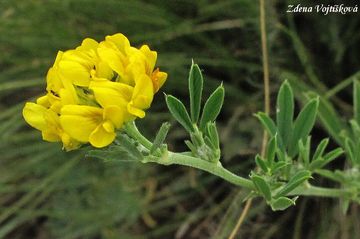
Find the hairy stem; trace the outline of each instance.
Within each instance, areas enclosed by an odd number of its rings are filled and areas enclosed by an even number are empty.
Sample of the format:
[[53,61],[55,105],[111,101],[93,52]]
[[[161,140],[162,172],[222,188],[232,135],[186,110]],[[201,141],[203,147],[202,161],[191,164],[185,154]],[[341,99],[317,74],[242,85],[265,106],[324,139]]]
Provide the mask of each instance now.
[[[142,161],[145,163],[151,162],[160,164],[165,165],[178,165],[187,166],[199,169],[205,171],[209,173],[217,176],[233,184],[251,190],[255,190],[254,185],[251,180],[237,175],[231,172],[223,167],[220,162],[215,163],[199,158],[191,156],[186,153],[177,153],[169,151],[165,151],[159,156],[151,156],[147,157]],[[337,189],[327,188],[309,185],[300,186],[291,192],[288,196],[301,195],[306,196],[329,197],[341,198],[351,193],[346,189]],[[137,128],[134,122],[130,122],[125,125],[124,129],[126,133],[130,136],[135,139],[146,148],[150,150],[152,143],[141,134]]]
[[297,195],[308,196],[327,197],[340,198],[345,196],[350,193],[348,190],[344,189],[339,189],[327,188],[309,185],[310,186],[302,187],[301,186],[292,191],[289,195]]
[[132,122],[129,122],[124,125],[124,129],[126,133],[130,136],[135,139],[147,149],[150,150],[152,146],[152,143],[145,137],[140,133],[136,126],[134,121],[130,121]]
[[217,163],[212,162],[180,153],[168,152],[163,157],[159,158],[148,158],[143,161],[146,162],[154,162],[165,165],[180,165],[187,166],[199,169],[208,172],[221,178],[235,185],[250,189],[254,189],[254,186],[251,180],[244,178],[240,176],[236,175],[223,167],[219,162]]

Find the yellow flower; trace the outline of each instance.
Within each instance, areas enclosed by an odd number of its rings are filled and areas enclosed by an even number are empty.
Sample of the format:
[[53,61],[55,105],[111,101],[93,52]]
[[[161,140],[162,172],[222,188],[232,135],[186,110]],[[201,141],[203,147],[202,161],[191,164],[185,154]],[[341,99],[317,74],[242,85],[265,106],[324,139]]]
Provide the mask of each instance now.
[[116,136],[115,129],[120,128],[123,123],[123,110],[119,107],[114,105],[105,107],[104,109],[96,107],[80,105],[67,105],[62,108],[61,113],[60,120],[61,124],[65,131],[69,133],[70,136],[79,141],[83,143],[90,142],[90,144],[96,147],[103,147],[108,145],[114,140]]
[[82,43],[82,45],[74,50],[69,50],[63,53],[62,59],[59,62],[58,66],[60,77],[65,80],[69,80],[73,84],[77,86],[87,87],[90,82],[91,70],[94,69],[95,65],[98,61],[96,52],[96,48],[98,44],[96,41],[89,39],[85,39]]
[[78,147],[82,144],[89,143],[95,147],[103,147],[112,143],[116,136],[116,130],[121,128],[123,123],[134,120],[145,116],[145,110],[149,108],[156,93],[166,80],[167,74],[155,67],[157,53],[145,45],[138,49],[130,45],[129,41],[123,34],[119,33],[106,37],[104,41],[98,42],[89,38],[85,39],[77,48],[65,51],[59,51],[53,65],[49,70],[47,76],[47,94],[39,98],[36,103],[27,103],[24,108],[23,114],[26,121],[35,128],[42,131],[43,139],[49,141],[62,141],[65,149],[70,150]]
[[79,142],[71,138],[62,128],[59,121],[59,116],[54,111],[43,106],[43,105],[30,102],[27,102],[23,110],[23,116],[26,121],[33,127],[41,131],[42,133],[42,138],[47,141],[52,142],[57,142],[62,141],[64,149],[68,151],[78,148],[81,144]]
[[157,52],[155,51],[151,51],[149,47],[147,45],[143,45],[140,49],[140,51],[144,54],[145,68],[145,73],[151,78],[153,85],[155,93],[156,92],[160,89],[165,82],[167,78],[167,73],[163,72],[160,71],[159,68],[154,69],[157,58]]

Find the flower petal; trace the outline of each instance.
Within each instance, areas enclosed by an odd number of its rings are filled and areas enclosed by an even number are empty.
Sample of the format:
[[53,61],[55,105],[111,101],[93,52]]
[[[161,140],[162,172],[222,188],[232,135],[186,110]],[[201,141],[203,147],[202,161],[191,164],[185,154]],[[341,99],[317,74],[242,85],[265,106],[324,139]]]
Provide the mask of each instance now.
[[89,85],[90,81],[90,69],[87,68],[81,64],[82,63],[71,61],[63,60],[59,62],[59,68],[61,75],[63,78],[71,80],[73,84],[85,87]]
[[107,120],[110,120],[113,125],[117,128],[120,128],[122,125],[124,121],[124,114],[126,109],[113,105],[114,106],[107,106],[104,110],[104,114],[103,118]]
[[120,77],[124,77],[124,68],[125,56],[120,52],[110,48],[106,47],[105,47],[103,43],[100,43],[100,47],[97,50],[98,53],[101,60],[105,62],[108,66],[118,74],[119,74]]
[[95,147],[100,148],[104,147],[112,143],[115,138],[116,135],[115,132],[107,132],[104,128],[102,124],[101,124],[90,134],[89,141],[91,145]]
[[118,33],[110,36],[106,36],[105,41],[108,42],[109,42],[115,45],[119,51],[125,55],[126,55],[130,47],[130,43],[126,36],[120,33]]
[[33,127],[41,131],[45,129],[47,127],[44,115],[45,114],[47,109],[41,105],[34,103],[28,102],[25,105],[24,109],[23,107],[23,116],[26,122]]
[[141,109],[145,109],[149,108],[153,99],[154,93],[153,85],[152,81],[149,76],[145,75],[142,75],[136,79],[136,84],[134,90],[132,99],[135,107],[137,107]]
[[140,49],[140,51],[144,54],[146,61],[146,73],[150,75],[153,70],[154,69],[157,58],[157,52],[155,51],[151,51],[149,47],[147,45],[143,45]]
[[88,142],[90,134],[95,130],[102,121],[102,109],[96,107],[80,105],[65,105],[61,110],[60,123],[65,132],[69,134],[73,138],[81,142]]
[[108,80],[100,80],[98,81],[93,81],[91,82],[89,87],[94,93],[96,101],[104,108],[111,105],[116,105],[124,108],[131,99],[133,91],[133,87],[127,85],[122,83],[108,81]]

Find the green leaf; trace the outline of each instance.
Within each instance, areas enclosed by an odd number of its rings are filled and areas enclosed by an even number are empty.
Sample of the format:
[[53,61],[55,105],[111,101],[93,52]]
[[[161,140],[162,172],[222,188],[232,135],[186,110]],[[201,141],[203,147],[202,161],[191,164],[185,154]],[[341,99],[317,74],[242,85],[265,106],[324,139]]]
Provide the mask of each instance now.
[[271,191],[269,186],[267,182],[261,177],[257,175],[252,175],[252,177],[251,178],[255,186],[258,190],[264,197],[267,201],[271,201]]
[[293,199],[290,199],[286,197],[280,197],[276,199],[271,203],[271,206],[273,211],[277,211],[284,210],[293,205],[295,205],[295,202],[297,198]]
[[311,172],[307,170],[301,170],[303,171],[298,171],[288,182],[275,196],[275,198],[282,197],[280,196],[285,196],[301,184],[310,178],[311,178]]
[[317,160],[311,162],[308,168],[310,171],[314,171],[318,169],[320,169],[325,166],[326,162],[321,158]]
[[355,147],[354,143],[350,138],[346,138],[345,141],[345,149],[347,153],[348,157],[349,155],[350,160],[352,163],[353,164],[354,164],[356,160],[355,159]]
[[171,125],[167,122],[166,122],[162,124],[159,130],[156,135],[155,139],[150,150],[150,152],[151,154],[155,152],[163,143],[167,135]]
[[175,97],[170,95],[166,95],[166,103],[169,110],[173,117],[189,132],[193,132],[194,130],[194,128],[187,111],[183,103]]
[[202,92],[203,88],[203,77],[200,69],[198,65],[193,63],[192,64],[191,69],[190,69],[188,82],[189,82],[190,103],[190,111],[192,122],[196,124],[199,118],[201,105]]
[[289,140],[291,136],[294,110],[294,99],[292,90],[290,84],[286,81],[281,85],[277,98],[277,112],[276,119],[279,135],[285,147],[289,142]]
[[220,148],[220,145],[218,132],[216,127],[216,123],[214,122],[209,122],[207,125],[207,131],[209,138],[214,146],[217,148]]
[[261,156],[257,154],[255,157],[255,161],[258,167],[262,169],[262,171],[266,172],[264,173],[268,172],[268,168],[265,161],[261,158]]
[[[336,112],[334,108],[330,103],[330,102],[322,97],[320,97],[320,100],[318,110],[318,115],[322,123],[322,124],[329,133],[339,144],[343,144],[343,140],[340,136],[340,132],[345,129],[346,133],[348,131],[348,127],[347,126],[342,120],[338,113]],[[316,98],[319,96],[311,92],[306,94],[307,98]]]
[[220,112],[221,109],[223,104],[225,92],[222,83],[210,96],[206,102],[203,110],[200,122],[200,130],[204,132],[207,123],[215,121],[216,118]]
[[273,120],[266,114],[262,112],[258,112],[258,113],[254,115],[257,117],[265,129],[267,130],[271,137],[274,137],[276,133],[277,129],[277,128]]
[[311,136],[308,136],[306,139],[305,144],[303,140],[300,140],[299,143],[299,153],[302,160],[306,168],[309,164],[310,160],[310,148]]
[[138,159],[142,159],[142,154],[136,146],[137,142],[136,142],[126,135],[122,134],[119,134],[118,136],[117,134],[117,138],[120,143],[120,146],[124,148],[124,150],[128,152],[131,155]]
[[355,137],[356,138],[360,138],[360,125],[353,119],[351,120],[350,121],[351,128],[353,132],[353,134]]
[[356,80],[354,80],[354,91],[353,95],[354,107],[354,118],[358,124],[359,126],[360,124],[360,82]]
[[319,169],[323,168],[325,166],[332,161],[341,155],[344,151],[340,148],[336,148],[325,155],[316,160],[312,161],[309,167],[309,169],[313,171]]
[[207,145],[213,150],[219,149],[213,144],[213,143],[211,139],[207,136],[205,136],[204,141],[206,144]]
[[272,168],[272,172],[275,173],[280,170],[288,166],[289,164],[290,166],[290,164],[284,161],[278,161],[280,162],[276,162]]
[[138,160],[135,158],[127,152],[122,148],[117,146],[110,146],[110,148],[105,150],[103,149],[101,149],[91,150],[87,152],[85,157],[96,158],[103,160],[107,162],[114,161],[133,161]]
[[184,141],[185,143],[194,155],[195,154],[196,154],[197,151],[195,146],[193,145],[191,141],[187,140]]
[[323,154],[329,142],[329,140],[330,139],[326,138],[322,140],[317,147],[315,152],[312,158],[312,161],[315,161],[319,159]]
[[342,154],[344,153],[343,149],[339,148],[337,148],[333,150],[323,156],[324,161],[325,159],[326,164],[330,163],[332,161],[338,157]]
[[269,164],[271,168],[274,161],[276,153],[277,147],[277,134],[270,139],[270,140],[267,146],[266,153],[266,158]]
[[319,103],[319,99],[317,98],[308,102],[298,116],[294,124],[294,127],[293,132],[289,146],[289,156],[294,157],[298,152],[298,144],[299,140],[303,140],[305,141],[310,132],[314,125],[316,117],[318,107]]
[[320,175],[324,177],[340,183],[343,183],[344,181],[342,177],[332,171],[325,169],[317,169],[315,172]]
[[280,161],[287,162],[288,160],[287,161],[287,157],[285,153],[286,152],[284,152],[280,150],[276,150],[276,152],[277,160]]

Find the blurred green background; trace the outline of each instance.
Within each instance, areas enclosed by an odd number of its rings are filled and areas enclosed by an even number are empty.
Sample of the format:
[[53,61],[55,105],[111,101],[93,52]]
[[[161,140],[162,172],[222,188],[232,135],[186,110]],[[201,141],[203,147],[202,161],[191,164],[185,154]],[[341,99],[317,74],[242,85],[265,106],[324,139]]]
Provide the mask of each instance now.
[[[40,133],[26,125],[21,114],[24,101],[31,100],[44,92],[46,72],[53,62],[58,50],[74,49],[86,36],[101,41],[105,36],[119,32],[126,34],[135,47],[145,43],[158,52],[158,66],[170,75],[163,91],[187,100],[187,74],[192,59],[199,64],[205,75],[205,95],[209,94],[220,82],[224,82],[226,93],[225,103],[218,124],[221,134],[224,166],[236,173],[246,176],[254,166],[253,157],[260,150],[262,129],[252,114],[263,109],[262,65],[259,26],[259,3],[253,0],[172,0],[134,1],[120,0],[1,0],[0,6],[0,238],[135,238],[228,238],[242,210],[243,191],[222,180],[189,168],[132,163],[105,162],[95,159],[85,159],[82,151],[63,153],[60,145],[43,142]],[[323,95],[327,93],[330,100],[343,116],[351,114],[351,90],[349,77],[360,78],[360,22],[359,13],[345,15],[333,14],[326,16],[314,13],[286,14],[287,5],[301,1],[266,0],[266,19],[269,50],[272,104],[279,85],[285,78],[289,79],[299,97],[304,89],[311,89]],[[237,238],[356,238],[360,233],[359,206],[351,205],[348,215],[342,215],[336,200],[301,197],[296,206],[284,212],[272,212],[261,200],[255,201],[246,220]],[[184,150],[185,132],[175,123],[166,110],[162,93],[158,93],[146,118],[138,121],[139,126],[150,139],[164,120],[174,124],[167,141],[171,150]],[[317,139],[327,136],[319,124],[314,134]],[[300,3],[309,5],[315,2],[307,0]]]

